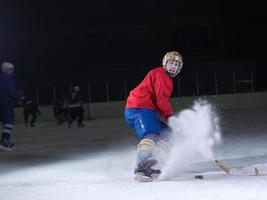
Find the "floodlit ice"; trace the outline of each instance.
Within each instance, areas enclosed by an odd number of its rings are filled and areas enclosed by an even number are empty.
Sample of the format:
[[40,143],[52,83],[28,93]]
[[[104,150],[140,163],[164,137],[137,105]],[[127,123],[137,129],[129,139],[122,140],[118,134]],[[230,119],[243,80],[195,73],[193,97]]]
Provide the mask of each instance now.
[[[221,111],[217,113],[210,103],[197,102],[191,107],[187,108],[179,113],[173,118],[172,131],[176,134],[174,138],[175,143],[171,150],[169,161],[166,165],[160,180],[147,183],[138,183],[133,180],[133,174],[137,141],[133,132],[121,118],[94,119],[86,122],[86,128],[67,128],[66,124],[59,126],[54,122],[38,122],[36,128],[26,128],[21,124],[17,124],[14,131],[13,139],[16,144],[16,149],[11,152],[0,152],[0,199],[7,200],[79,200],[83,199],[98,200],[137,200],[141,199],[148,200],[175,200],[179,199],[194,200],[234,200],[238,199],[247,200],[267,200],[267,194],[267,113],[267,109]],[[228,175],[211,161],[211,157],[215,157],[231,169],[232,175]],[[255,166],[260,172],[259,176],[253,176]],[[194,179],[196,174],[203,175],[205,179]]]

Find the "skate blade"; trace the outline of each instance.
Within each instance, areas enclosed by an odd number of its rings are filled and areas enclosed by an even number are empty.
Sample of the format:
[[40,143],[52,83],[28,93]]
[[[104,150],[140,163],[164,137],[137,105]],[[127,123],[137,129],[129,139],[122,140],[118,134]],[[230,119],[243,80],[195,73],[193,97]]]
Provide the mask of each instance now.
[[155,173],[151,175],[152,179],[154,180],[158,179],[158,178],[160,175],[160,173]]
[[10,148],[2,146],[0,146],[0,151],[3,152],[11,151],[15,148],[14,147]]
[[139,182],[149,182],[153,181],[153,178],[151,177],[146,176],[142,173],[136,173],[136,175],[134,179]]

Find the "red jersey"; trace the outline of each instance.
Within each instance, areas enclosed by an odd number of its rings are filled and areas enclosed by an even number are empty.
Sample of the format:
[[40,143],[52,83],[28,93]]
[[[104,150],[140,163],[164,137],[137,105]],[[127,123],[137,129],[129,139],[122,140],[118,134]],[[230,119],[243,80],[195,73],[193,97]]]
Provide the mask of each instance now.
[[126,108],[140,108],[151,109],[159,113],[162,117],[166,119],[173,114],[173,110],[170,101],[169,103],[169,98],[173,90],[173,82],[163,67],[158,67],[153,69],[149,72],[141,83],[131,91],[127,99]]

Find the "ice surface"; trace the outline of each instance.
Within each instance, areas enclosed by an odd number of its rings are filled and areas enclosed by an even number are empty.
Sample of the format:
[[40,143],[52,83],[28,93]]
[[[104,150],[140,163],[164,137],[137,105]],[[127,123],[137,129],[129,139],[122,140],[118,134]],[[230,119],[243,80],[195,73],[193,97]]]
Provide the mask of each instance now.
[[[0,200],[80,200],[84,199],[91,200],[141,200],[185,200],[232,200],[267,200],[267,109],[259,109],[257,110],[242,110],[222,111],[218,113],[220,119],[222,138],[219,144],[213,145],[212,150],[213,155],[236,173],[230,176],[221,171],[214,163],[205,158],[191,163],[183,168],[179,167],[179,174],[173,178],[146,183],[135,182],[133,178],[133,172],[135,161],[135,146],[137,141],[133,132],[124,122],[122,118],[97,119],[86,122],[86,128],[67,128],[66,124],[59,126],[54,122],[39,122],[35,128],[26,128],[21,124],[16,124],[12,140],[16,143],[16,149],[11,152],[0,152]],[[250,176],[255,166],[260,170],[260,176]],[[204,179],[193,179],[196,174],[204,175]]]

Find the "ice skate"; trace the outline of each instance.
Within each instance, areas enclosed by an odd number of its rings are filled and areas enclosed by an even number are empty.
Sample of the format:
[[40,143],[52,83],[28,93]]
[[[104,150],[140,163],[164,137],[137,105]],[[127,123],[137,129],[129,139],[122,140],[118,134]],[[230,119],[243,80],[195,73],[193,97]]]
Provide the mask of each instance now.
[[63,124],[65,122],[62,120],[60,120],[56,123],[59,125]]
[[82,123],[78,123],[77,127],[84,127],[86,126]]
[[144,161],[138,164],[138,165],[134,172],[135,176],[135,180],[142,182],[147,182],[155,180],[160,174],[161,172],[160,170],[151,168],[153,166],[158,162],[154,159],[152,159],[150,160]]
[[0,151],[11,151],[14,147],[15,145],[12,143],[7,139],[1,139],[0,142]]

